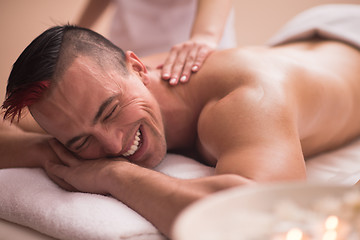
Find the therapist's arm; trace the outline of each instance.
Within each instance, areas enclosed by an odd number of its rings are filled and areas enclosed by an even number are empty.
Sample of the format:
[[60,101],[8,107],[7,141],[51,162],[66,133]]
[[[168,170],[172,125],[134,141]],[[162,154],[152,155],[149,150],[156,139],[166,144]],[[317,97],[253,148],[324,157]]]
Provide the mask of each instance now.
[[174,85],[179,82],[187,82],[192,72],[197,72],[206,58],[217,46],[222,37],[226,22],[232,7],[232,0],[198,0],[197,10],[195,19],[192,28],[190,39],[183,43],[173,46],[162,68],[162,78],[169,81],[170,84]]

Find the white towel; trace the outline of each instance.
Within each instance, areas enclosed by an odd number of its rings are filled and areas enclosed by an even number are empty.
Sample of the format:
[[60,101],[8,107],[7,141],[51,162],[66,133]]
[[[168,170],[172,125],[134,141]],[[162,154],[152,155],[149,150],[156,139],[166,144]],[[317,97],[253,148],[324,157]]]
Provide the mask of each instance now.
[[[161,240],[166,239],[154,226],[134,211],[114,198],[95,194],[68,192],[61,189],[48,178],[42,169],[22,169],[0,169],[0,218],[26,226],[53,237],[60,239],[70,239],[74,240],[79,239],[89,240],[94,239],[104,239],[108,240],[115,239],[140,240]],[[156,170],[178,178],[188,179],[206,176],[214,174],[214,169],[201,164],[191,159],[178,155],[168,154],[163,162],[158,166]]]
[[303,40],[318,36],[328,39],[342,41],[355,47],[360,48],[360,5],[352,4],[330,4],[326,5],[323,5],[309,9],[299,14],[291,20],[276,34],[267,43],[272,46],[282,44],[299,40]]
[[308,182],[321,182],[338,184],[343,185],[353,185],[360,180],[360,138],[339,149],[329,152],[324,153],[318,156],[311,158],[306,161],[307,172]]

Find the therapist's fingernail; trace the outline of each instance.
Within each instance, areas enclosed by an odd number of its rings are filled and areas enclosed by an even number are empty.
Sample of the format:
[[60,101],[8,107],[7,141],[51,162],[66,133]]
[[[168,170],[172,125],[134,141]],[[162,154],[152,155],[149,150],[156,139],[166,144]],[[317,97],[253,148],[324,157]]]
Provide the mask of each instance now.
[[169,83],[172,84],[176,84],[177,80],[176,78],[171,78],[173,79],[170,79]]
[[180,79],[181,82],[185,82],[187,79],[187,78],[184,74]]
[[195,66],[192,67],[192,71],[194,72],[198,71],[199,67],[195,65]]
[[166,79],[170,78],[170,74],[166,73],[164,73],[162,77],[165,79]]

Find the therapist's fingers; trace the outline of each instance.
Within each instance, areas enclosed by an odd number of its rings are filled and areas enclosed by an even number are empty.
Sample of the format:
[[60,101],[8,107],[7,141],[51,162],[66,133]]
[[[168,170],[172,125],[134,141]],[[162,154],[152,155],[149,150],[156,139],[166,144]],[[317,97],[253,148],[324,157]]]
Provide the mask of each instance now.
[[179,81],[183,83],[188,82],[188,81],[192,72],[192,69],[194,65],[195,61],[195,60],[197,57],[198,52],[198,48],[196,46],[188,51],[188,53],[186,57],[186,60],[181,73]]
[[178,53],[177,57],[174,62],[172,68],[170,81],[169,83],[173,85],[177,84],[179,81],[183,71],[185,63],[186,63],[188,55],[191,50],[192,45],[188,44],[185,44]]
[[184,68],[189,52],[193,47],[194,49],[194,43],[190,41],[175,45],[171,48],[171,50],[164,64],[163,63],[162,74],[162,78],[165,80],[169,80],[169,84],[174,85],[178,83]]
[[209,42],[203,42],[199,41],[189,40],[189,41],[173,46],[167,58],[162,67],[162,71],[161,75],[164,80],[168,80],[170,85],[176,85],[179,81],[184,83],[190,80],[190,76],[193,72],[197,72],[201,67],[205,60],[209,55],[216,48],[216,44]]
[[166,59],[163,65],[162,66],[162,74],[161,72],[162,79],[166,80],[170,80],[173,63],[174,63],[177,57],[178,53],[178,51],[177,46],[174,46],[171,50]]
[[200,68],[204,62],[205,60],[209,55],[211,53],[214,51],[214,48],[204,45],[198,50],[196,57],[196,58],[193,64],[192,68],[192,72],[197,72]]
[[80,161],[68,150],[58,141],[55,139],[51,139],[50,141],[49,139],[49,144],[58,157],[64,165],[71,166],[78,165]]

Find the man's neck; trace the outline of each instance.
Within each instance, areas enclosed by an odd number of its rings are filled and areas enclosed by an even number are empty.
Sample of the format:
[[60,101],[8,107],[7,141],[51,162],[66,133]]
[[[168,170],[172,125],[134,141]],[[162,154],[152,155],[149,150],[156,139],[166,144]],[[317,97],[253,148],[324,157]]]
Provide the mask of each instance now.
[[174,150],[188,148],[195,146],[195,144],[197,137],[197,122],[201,109],[201,102],[194,98],[192,93],[192,89],[189,83],[176,86],[170,86],[167,81],[161,79],[159,70],[154,69],[149,71],[149,76],[151,80],[149,85],[149,89],[157,100],[159,104],[163,118],[166,138],[169,150]]

